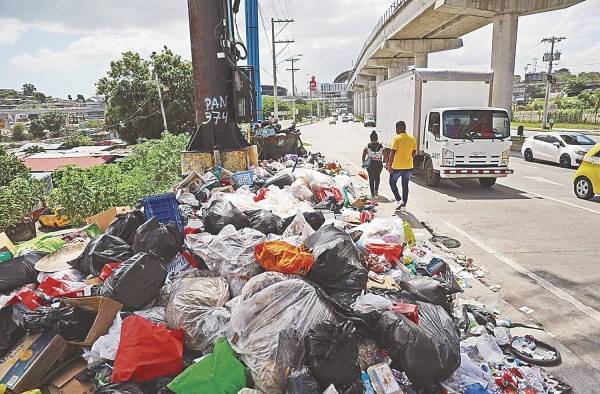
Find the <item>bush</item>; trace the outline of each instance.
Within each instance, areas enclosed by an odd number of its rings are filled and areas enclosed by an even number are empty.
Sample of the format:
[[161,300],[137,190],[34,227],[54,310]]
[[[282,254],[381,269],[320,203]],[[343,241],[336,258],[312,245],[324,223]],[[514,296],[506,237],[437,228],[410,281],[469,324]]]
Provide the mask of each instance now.
[[136,204],[143,196],[166,192],[180,180],[181,151],[184,150],[189,139],[189,134],[182,134],[175,136],[169,133],[163,133],[162,138],[158,140],[151,140],[135,146],[130,156],[116,163],[91,167],[84,170],[73,167],[65,167],[54,173],[53,178],[55,186],[50,196],[50,206],[54,208],[60,208],[73,224],[79,225],[84,223],[86,218],[111,207]]
[[89,136],[81,135],[71,135],[66,138],[62,145],[63,148],[68,149],[81,146],[88,146],[93,145],[93,141],[92,140]]
[[43,190],[41,182],[28,177],[17,177],[4,186],[0,186],[0,232],[5,231],[14,225],[21,222],[38,204],[42,195]]
[[0,145],[0,186],[4,186],[8,185],[11,181],[18,177],[29,177],[29,170],[20,159],[18,159],[15,155],[7,153],[6,149]]

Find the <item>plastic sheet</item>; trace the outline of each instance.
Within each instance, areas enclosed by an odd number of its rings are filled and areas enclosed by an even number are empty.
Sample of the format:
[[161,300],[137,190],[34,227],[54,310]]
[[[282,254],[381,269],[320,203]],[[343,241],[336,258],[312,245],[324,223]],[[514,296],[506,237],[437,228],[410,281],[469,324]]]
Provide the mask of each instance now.
[[130,258],[134,255],[134,251],[128,243],[122,239],[109,234],[103,234],[90,241],[81,255],[77,258],[68,263],[74,268],[82,272],[86,275],[91,275],[98,276],[106,263],[111,263],[124,261]]
[[167,274],[166,269],[162,263],[162,259],[153,253],[139,253],[128,260],[123,262],[106,280],[99,290],[100,295],[113,299],[121,303],[124,307],[136,310],[141,309],[147,305],[160,294],[159,292],[164,283]]
[[368,294],[360,295],[352,305],[352,308],[356,311],[362,313],[369,313],[375,311],[382,311],[389,310],[393,303],[388,299],[382,296],[370,293],[366,293]]
[[157,217],[152,217],[137,229],[134,240],[133,248],[136,253],[145,252],[152,252],[167,261],[169,261],[179,253],[183,245],[183,239],[176,223],[173,222],[166,224],[159,223]]
[[333,383],[337,388],[345,388],[360,377],[360,368],[358,364],[358,338],[354,325],[347,321],[340,324],[333,322],[325,321],[310,329],[305,340],[308,365],[312,374],[319,383],[322,390]]
[[245,214],[241,210],[237,208],[229,201],[217,200],[212,202],[204,219],[205,230],[211,234],[216,235],[227,225],[231,224],[238,230],[249,226],[249,221]]
[[[315,289],[303,280],[287,279],[286,275],[268,272],[252,278],[244,288],[239,302],[233,307],[230,325],[227,336],[233,348],[250,370],[258,389],[266,393],[282,393],[286,388],[286,368],[293,367],[294,354],[301,351],[298,338],[304,337],[310,329],[325,320],[336,321],[327,305],[322,302]],[[296,336],[295,341],[285,339]]]
[[183,332],[179,330],[169,330],[163,325],[156,325],[139,316],[125,318],[122,324],[120,341],[115,360],[112,376],[112,382],[117,383],[130,381],[139,382],[150,381],[159,377],[174,375],[182,371],[183,347]]
[[145,221],[144,213],[139,210],[134,210],[134,211],[122,214],[117,214],[115,220],[106,228],[105,234],[113,235],[122,239],[130,245],[133,245],[135,234],[139,226],[143,224]]
[[90,369],[100,365],[107,360],[111,361],[115,359],[120,340],[122,320],[121,315],[118,313],[107,333],[96,340],[89,351],[85,355],[88,365]]
[[460,345],[462,351],[467,353],[471,359],[485,362],[491,364],[499,364],[504,362],[504,356],[502,351],[495,341],[493,336],[486,334],[479,336],[469,337],[462,341]]
[[302,212],[298,211],[291,223],[286,227],[282,235],[283,239],[291,238],[295,240],[300,243],[304,242],[310,235],[314,234],[314,229],[310,225]]
[[290,187],[289,189],[292,194],[297,200],[302,201],[311,201],[314,197],[313,193],[307,185],[305,184],[303,180],[297,179]]
[[204,260],[209,269],[219,273],[228,279],[230,287],[230,293],[231,297],[238,296],[241,292],[244,285],[250,278],[264,271],[257,262],[254,256],[254,250],[256,245],[266,240],[265,235],[255,230],[247,228],[237,231],[231,226],[227,226],[219,235],[215,236],[208,234],[189,235],[187,238],[188,245],[198,256]]
[[281,218],[271,212],[272,211],[263,210],[246,211],[245,213],[250,222],[249,227],[258,231],[266,235],[271,234],[281,234],[283,230],[282,228],[283,222]]
[[304,246],[296,247],[283,241],[266,241],[255,246],[255,257],[261,267],[268,271],[280,272],[286,274],[291,274],[306,275],[309,271],[313,263],[313,258],[311,254],[307,252]]
[[38,273],[34,268],[37,261],[46,255],[45,253],[37,252],[33,252],[20,256],[16,257],[8,261],[0,263],[0,293],[10,291],[17,289],[26,284],[35,283]]
[[193,350],[207,350],[215,340],[223,336],[230,317],[229,312],[223,307],[229,299],[229,292],[227,280],[222,277],[205,277],[201,278],[187,278],[181,279],[176,283],[171,295],[166,311],[167,323],[170,328],[180,328],[184,331],[186,348]]
[[312,251],[315,261],[307,278],[323,287],[325,291],[343,305],[350,306],[365,287],[368,279],[367,274],[360,261],[359,253],[350,236],[345,232],[331,225],[326,225],[305,241],[305,246]]
[[245,366],[237,360],[227,340],[221,339],[215,343],[213,352],[188,368],[175,378],[168,386],[171,391],[177,394],[187,394],[206,393],[223,394],[236,393],[246,385]]

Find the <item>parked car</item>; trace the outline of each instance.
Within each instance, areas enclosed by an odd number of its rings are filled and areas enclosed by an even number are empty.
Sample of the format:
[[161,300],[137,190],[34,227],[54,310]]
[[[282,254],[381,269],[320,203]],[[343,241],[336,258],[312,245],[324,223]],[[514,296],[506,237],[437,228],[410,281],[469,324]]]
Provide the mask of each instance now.
[[333,117],[329,119],[329,124],[332,125],[330,124],[335,124],[337,123],[337,119],[334,117]]
[[353,120],[355,123],[360,123],[361,121],[360,117],[354,117]]
[[545,132],[533,136],[526,139],[521,150],[523,156],[526,161],[538,160],[557,163],[566,168],[575,167],[579,165],[588,151],[595,145],[595,141],[583,134],[575,132]]
[[574,176],[574,191],[577,197],[583,199],[591,199],[596,194],[600,194],[600,142],[587,152]]
[[342,118],[342,123],[346,123],[350,121],[350,117],[348,115],[344,115]]
[[375,118],[371,115],[367,115],[369,116],[366,116],[363,123],[365,127],[375,127],[376,125]]

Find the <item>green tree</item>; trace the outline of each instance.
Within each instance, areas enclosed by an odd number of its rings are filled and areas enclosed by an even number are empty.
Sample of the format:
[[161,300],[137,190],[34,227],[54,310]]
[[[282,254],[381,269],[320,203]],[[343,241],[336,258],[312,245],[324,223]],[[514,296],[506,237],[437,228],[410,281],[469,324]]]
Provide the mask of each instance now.
[[553,77],[559,82],[564,82],[573,78],[574,78],[569,69],[565,68],[561,68],[553,72]]
[[44,121],[40,118],[38,116],[38,118],[31,119],[29,128],[30,132],[34,138],[40,139],[45,138],[45,126]]
[[[274,96],[262,96],[262,100],[263,112],[264,116],[267,117],[271,115],[274,111]],[[279,98],[277,99],[278,107],[278,111],[291,111],[291,104]]]
[[0,171],[0,186],[5,186],[14,179],[18,177],[25,177],[29,175],[29,170],[24,164],[21,160],[14,155],[7,152],[4,146],[0,145],[0,167],[3,171]]
[[86,101],[83,95],[81,94],[77,94],[77,98],[76,101],[81,103],[85,103]]
[[46,151],[44,148],[38,145],[28,146],[24,151],[24,153],[29,154],[42,153]]
[[74,135],[72,135],[67,137],[63,143],[62,146],[63,148],[68,149],[81,146],[89,146],[94,144],[92,140],[89,136],[78,134]]
[[35,100],[41,103],[46,103],[47,99],[46,95],[44,93],[37,91],[32,94],[32,95]]
[[584,79],[579,76],[578,77],[568,80],[566,84],[565,91],[569,97],[571,97],[578,96],[582,91],[586,89],[586,83],[585,79]]
[[23,85],[23,94],[26,96],[32,96],[36,89],[34,85],[30,83],[27,83]]
[[4,186],[0,186],[0,232],[6,231],[12,226],[22,221],[38,204],[43,193],[43,188],[41,182],[33,179],[27,174],[27,176],[17,177]]
[[54,111],[49,111],[42,114],[41,118],[44,124],[45,129],[49,130],[52,133],[57,133],[65,127],[65,123],[67,119],[68,115],[65,113],[59,111],[53,110]]
[[14,141],[22,141],[26,139],[27,139],[26,130],[26,126],[22,123],[16,123],[13,127],[12,136]]
[[103,94],[106,98],[106,124],[113,125],[109,129],[119,132],[124,139],[131,143],[135,142],[139,138],[159,138],[163,129],[158,92],[155,80],[154,71],[158,74],[164,103],[167,122],[170,130],[176,134],[185,132],[190,133],[195,130],[195,119],[194,94],[191,62],[184,60],[166,47],[159,53],[153,53],[149,60],[143,59],[138,53],[130,52],[123,53],[121,58],[111,62],[107,75],[99,80],[96,85],[98,94]]

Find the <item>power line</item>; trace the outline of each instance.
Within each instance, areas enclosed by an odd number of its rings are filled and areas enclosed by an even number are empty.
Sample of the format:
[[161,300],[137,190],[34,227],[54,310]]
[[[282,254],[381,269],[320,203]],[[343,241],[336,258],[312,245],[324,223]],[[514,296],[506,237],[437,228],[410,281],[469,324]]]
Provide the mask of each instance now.
[[268,44],[269,44],[268,47],[271,54],[272,57],[273,55],[273,53],[271,47],[271,41],[267,32],[267,29],[266,24],[264,18],[262,7],[260,3],[260,1],[258,5],[259,7],[259,12],[263,29],[264,34]]

